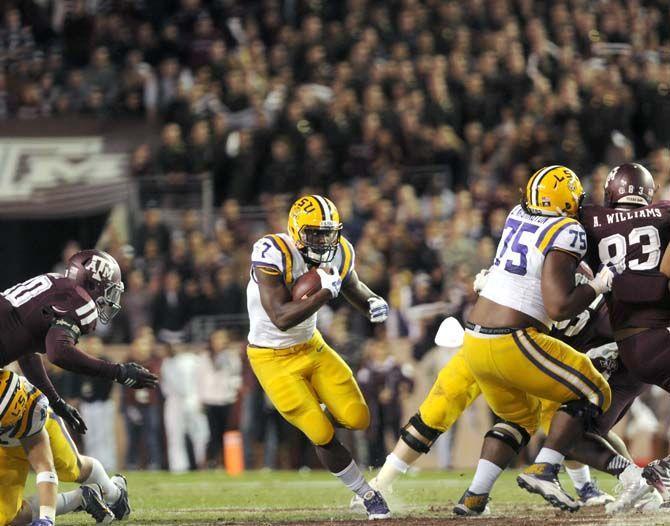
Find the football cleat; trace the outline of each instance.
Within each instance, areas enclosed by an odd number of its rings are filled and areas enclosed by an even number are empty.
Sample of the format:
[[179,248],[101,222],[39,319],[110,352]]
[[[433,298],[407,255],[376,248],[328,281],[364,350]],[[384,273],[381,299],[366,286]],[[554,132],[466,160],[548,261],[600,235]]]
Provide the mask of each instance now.
[[97,524],[109,524],[114,520],[115,515],[104,501],[102,497],[102,488],[97,484],[91,484],[82,486],[81,487],[82,505],[81,509],[95,519]]
[[390,518],[391,514],[387,504],[383,497],[379,491],[371,490],[366,493],[363,497],[363,503],[367,512],[369,520],[377,520]]
[[[367,512],[362,498],[355,493],[350,500],[350,510],[359,513],[365,513]],[[391,485],[382,491],[377,484],[377,478],[375,477],[369,481],[369,486],[374,490],[380,492],[383,496],[387,496],[393,493],[393,489]]]
[[653,461],[644,468],[642,472],[642,476],[648,484],[656,489],[663,499],[666,504],[670,501],[670,456],[663,459],[654,461]]
[[629,510],[644,497],[654,489],[642,477],[643,469],[631,464],[619,475],[619,480],[621,484],[621,490],[615,501],[607,504],[605,509],[608,514],[612,514],[621,513]]
[[613,502],[615,500],[613,496],[601,490],[595,481],[591,481],[584,485],[581,489],[577,489],[579,503],[583,506],[594,506],[603,505],[609,502]]
[[477,494],[470,491],[467,489],[453,509],[454,514],[462,516],[485,516],[490,514],[490,509],[488,505],[489,498],[489,494]]
[[132,511],[130,506],[127,488],[127,480],[123,475],[117,474],[111,478],[112,482],[119,488],[121,494],[117,501],[109,506],[117,520],[122,520],[128,517]]
[[563,489],[558,478],[558,473],[560,469],[560,464],[540,463],[535,463],[526,468],[517,478],[517,482],[520,487],[531,493],[537,494],[541,496],[553,506],[563,510],[572,512],[576,511],[580,508],[580,504],[576,501],[567,493]]
[[662,497],[659,492],[654,489],[641,498],[634,506],[635,510],[643,512],[650,512],[657,511],[664,507],[664,502]]

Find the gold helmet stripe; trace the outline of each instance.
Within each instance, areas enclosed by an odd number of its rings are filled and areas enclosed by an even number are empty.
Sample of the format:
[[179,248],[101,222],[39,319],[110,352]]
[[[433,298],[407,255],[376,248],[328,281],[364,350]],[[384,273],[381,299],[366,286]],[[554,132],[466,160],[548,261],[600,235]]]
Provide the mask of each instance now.
[[0,395],[0,420],[4,417],[9,407],[11,402],[15,395],[18,387],[19,379],[17,374],[12,373],[10,381],[6,382],[5,388]]
[[328,221],[332,220],[332,215],[330,211],[330,207],[326,201],[322,196],[318,195],[311,195],[317,203],[322,215],[323,221]]
[[531,206],[540,206],[539,201],[539,186],[544,176],[554,169],[561,167],[558,165],[552,165],[547,167],[537,174],[532,182],[531,187]]

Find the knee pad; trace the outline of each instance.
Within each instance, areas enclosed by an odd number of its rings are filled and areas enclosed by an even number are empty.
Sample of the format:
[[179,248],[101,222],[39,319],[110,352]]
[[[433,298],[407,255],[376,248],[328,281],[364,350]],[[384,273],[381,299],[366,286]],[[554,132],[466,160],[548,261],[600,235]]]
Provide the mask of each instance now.
[[335,434],[335,430],[333,425],[323,412],[319,411],[311,411],[306,413],[300,421],[296,422],[291,422],[303,432],[314,445],[321,446],[328,444],[333,438]]
[[566,413],[576,418],[582,419],[584,423],[584,427],[587,432],[595,428],[596,419],[602,412],[601,408],[585,399],[579,399],[567,402],[561,405],[558,410]]
[[351,404],[347,407],[345,424],[349,429],[358,430],[363,430],[368,428],[370,424],[370,413],[366,404],[357,402]]
[[[420,415],[418,413],[411,417],[407,425],[400,430],[400,437],[410,448],[420,453],[425,454],[429,452],[432,445],[441,433],[440,431],[430,427],[422,420]],[[408,430],[411,425],[420,436],[420,437],[428,441],[428,443],[423,441]]]
[[512,422],[502,421],[495,424],[485,435],[485,437],[496,439],[504,443],[513,449],[518,454],[523,447],[530,441],[530,435],[526,429],[519,425]]

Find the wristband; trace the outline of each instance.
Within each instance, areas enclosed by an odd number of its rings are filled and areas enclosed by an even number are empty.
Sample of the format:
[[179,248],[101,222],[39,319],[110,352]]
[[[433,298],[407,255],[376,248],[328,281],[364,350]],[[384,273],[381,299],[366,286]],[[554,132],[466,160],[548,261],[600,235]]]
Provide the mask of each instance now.
[[37,474],[36,479],[36,484],[45,483],[50,483],[58,486],[58,477],[56,473],[48,471],[44,471]]
[[39,518],[42,519],[49,519],[53,524],[55,521],[56,511],[54,507],[48,506],[40,506]]

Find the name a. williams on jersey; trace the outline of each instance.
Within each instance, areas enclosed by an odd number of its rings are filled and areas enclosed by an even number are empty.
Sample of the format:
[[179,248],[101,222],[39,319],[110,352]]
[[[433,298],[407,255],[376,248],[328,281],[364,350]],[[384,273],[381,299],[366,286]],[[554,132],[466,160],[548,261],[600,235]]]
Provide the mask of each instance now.
[[[612,213],[608,213],[606,216],[608,225],[609,224],[617,223],[637,218],[641,218],[662,217],[661,211],[657,208],[646,208],[646,209],[623,211],[619,211]],[[599,221],[598,216],[593,216],[593,226],[596,227],[602,226]]]

